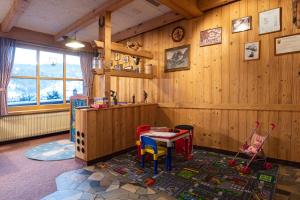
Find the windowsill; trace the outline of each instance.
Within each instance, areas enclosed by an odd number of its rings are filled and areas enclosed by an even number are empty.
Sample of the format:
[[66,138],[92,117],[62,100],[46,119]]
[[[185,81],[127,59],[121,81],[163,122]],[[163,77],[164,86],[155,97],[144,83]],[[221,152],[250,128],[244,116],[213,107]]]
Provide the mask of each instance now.
[[33,106],[15,107],[8,108],[8,114],[5,116],[10,116],[25,115],[34,114],[51,113],[69,111],[70,109],[69,104],[65,104],[63,105],[51,105]]

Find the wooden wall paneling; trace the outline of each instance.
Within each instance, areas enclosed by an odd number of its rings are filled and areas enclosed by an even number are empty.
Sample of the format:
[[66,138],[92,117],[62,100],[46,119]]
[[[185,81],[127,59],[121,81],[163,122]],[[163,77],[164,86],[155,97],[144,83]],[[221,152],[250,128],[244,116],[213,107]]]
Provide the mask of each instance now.
[[269,124],[271,123],[275,123],[277,126],[272,133],[268,139],[269,149],[268,148],[268,153],[267,155],[274,158],[277,158],[279,153],[280,134],[280,127],[281,125],[279,123],[279,112],[269,112]]
[[290,112],[280,112],[279,115],[279,123],[278,121],[279,134],[280,142],[278,147],[272,147],[275,148],[279,148],[279,151],[278,158],[281,159],[291,160],[291,146],[292,124],[292,113]]
[[[245,32],[236,33],[234,34],[238,34],[240,38],[239,47],[239,64],[240,66],[239,71],[240,69],[239,76],[239,97],[238,102],[241,103],[247,103],[248,97],[248,89],[247,82],[248,78],[247,67],[248,69],[247,64],[244,60],[244,46],[247,41],[248,38],[247,31],[243,31]],[[237,2],[240,4],[239,8],[240,12],[239,14],[239,18],[243,17],[248,16],[247,10],[248,0],[243,1]]]
[[299,163],[300,157],[300,113],[293,113],[292,116],[292,129],[291,146],[291,160],[294,161],[298,161]]
[[[264,135],[268,132],[269,128],[269,112],[267,111],[259,111],[258,114],[258,119],[261,123],[261,128],[260,126],[259,133],[263,135]],[[264,149],[268,156],[269,154],[269,139],[264,145]]]
[[103,136],[102,140],[103,140],[105,145],[103,145],[103,151],[108,153],[105,154],[109,154],[113,153],[113,119],[112,110],[110,109],[107,110],[105,110],[103,114],[103,127],[102,125]]
[[237,150],[239,146],[238,147],[239,135],[239,118],[238,111],[232,110],[230,110],[229,113],[229,121],[228,119],[229,127],[229,144],[228,149],[231,150],[235,151]]
[[[85,148],[85,154],[87,155],[87,159],[93,159],[96,157],[97,147],[97,134],[95,134],[97,129],[97,117],[96,112],[89,112],[88,111],[87,116],[85,123],[84,122],[83,127],[86,126],[86,128],[87,132],[83,133],[86,135],[81,139],[86,140],[87,144],[86,150]],[[86,152],[90,152],[88,155]],[[88,137],[88,141],[87,139]]]
[[[239,60],[240,60],[239,56],[240,48],[239,50],[240,44],[239,46],[240,41],[239,34],[230,34],[230,43],[229,52],[230,56],[229,75],[230,73],[229,79],[230,83],[229,84],[229,93],[230,97],[229,98],[231,103],[238,103],[239,93],[239,72],[240,74],[239,65]],[[237,3],[230,4],[230,22],[235,19],[239,18],[240,7],[239,6],[239,2],[235,2]]]
[[220,134],[220,138],[221,142],[220,147],[222,149],[228,149],[229,143],[229,122],[228,124],[229,116],[229,111],[227,110],[222,110],[221,113],[221,119]]
[[113,122],[113,150],[114,152],[122,150],[121,149],[122,142],[121,133],[121,119],[119,109],[114,109],[112,110]]
[[[247,71],[248,75],[247,79],[248,103],[258,103],[257,98],[257,86],[258,88],[257,81],[257,70],[259,66],[259,61],[255,60],[251,61],[245,61],[247,64]],[[252,30],[247,31],[248,37],[248,42],[252,42],[259,41],[258,31],[259,27],[258,28],[258,12],[257,7],[258,9],[258,0],[253,0],[255,1],[248,0],[247,11],[248,15],[252,15]],[[253,13],[257,13],[257,14],[253,14]]]

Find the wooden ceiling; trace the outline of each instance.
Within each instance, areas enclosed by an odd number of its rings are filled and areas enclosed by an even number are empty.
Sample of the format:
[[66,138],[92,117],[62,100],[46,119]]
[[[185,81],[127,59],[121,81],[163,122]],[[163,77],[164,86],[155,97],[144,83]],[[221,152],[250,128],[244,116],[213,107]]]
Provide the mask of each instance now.
[[16,36],[16,30],[23,32],[27,30],[33,32],[39,32],[53,38],[54,42],[61,39],[64,36],[73,36],[77,31],[77,38],[83,41],[90,42],[98,38],[98,17],[106,11],[112,11],[112,35],[113,41],[119,41],[159,27],[185,18],[187,19],[197,17],[201,15],[207,10],[233,2],[238,0],[145,0],[83,0],[67,0],[0,0],[0,15],[1,29],[0,36]]

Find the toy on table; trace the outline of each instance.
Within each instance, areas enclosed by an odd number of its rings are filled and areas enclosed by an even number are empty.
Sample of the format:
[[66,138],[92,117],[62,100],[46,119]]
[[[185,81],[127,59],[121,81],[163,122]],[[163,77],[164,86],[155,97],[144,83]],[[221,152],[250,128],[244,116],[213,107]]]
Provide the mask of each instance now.
[[[142,156],[141,163],[141,167],[144,168],[145,158],[145,154],[148,153],[152,154],[153,155],[154,165],[154,172],[155,176],[157,174],[158,162],[158,157],[161,156],[166,155],[166,148],[157,145],[157,144],[155,140],[149,137],[145,136],[141,136],[141,158]],[[167,158],[166,161],[166,165],[167,169],[169,167],[168,165]]]
[[119,104],[118,103],[117,96],[117,92],[112,90],[110,92],[111,94],[110,95],[113,99],[114,106],[115,105]]
[[[233,159],[228,161],[229,166],[235,166],[236,164],[236,160],[237,156],[241,153],[243,153],[247,155],[252,158],[247,162],[247,164],[246,165],[242,167],[241,172],[245,174],[250,173],[250,165],[255,159],[257,160],[263,160],[264,162],[264,168],[268,170],[272,168],[272,164],[267,162],[267,159],[264,152],[263,147],[264,143],[267,139],[276,126],[275,124],[271,123],[268,131],[266,135],[263,136],[257,133],[257,129],[259,128],[260,124],[257,120],[255,128],[253,128],[249,138],[248,138],[239,150]],[[259,155],[263,157],[260,159],[256,159]]]
[[148,94],[145,90],[144,93],[144,103],[147,103]]

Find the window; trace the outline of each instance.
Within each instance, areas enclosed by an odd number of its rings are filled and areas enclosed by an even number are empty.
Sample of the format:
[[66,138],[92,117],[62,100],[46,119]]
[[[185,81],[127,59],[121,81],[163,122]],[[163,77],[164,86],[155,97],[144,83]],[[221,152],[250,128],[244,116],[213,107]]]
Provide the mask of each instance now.
[[44,107],[48,105],[66,105],[69,101],[71,96],[75,94],[83,94],[83,82],[79,56],[72,55],[35,49],[30,49],[17,47],[16,50],[14,64],[12,71],[12,76],[8,88],[8,105],[12,111],[16,108],[21,108],[25,106],[32,106],[35,108]]

